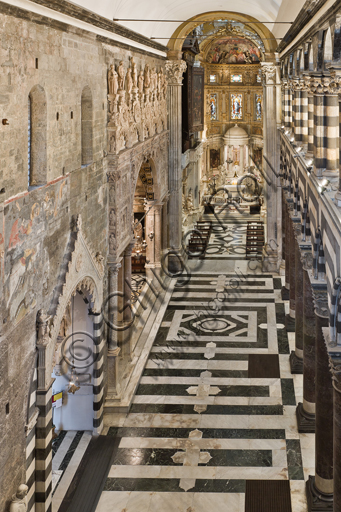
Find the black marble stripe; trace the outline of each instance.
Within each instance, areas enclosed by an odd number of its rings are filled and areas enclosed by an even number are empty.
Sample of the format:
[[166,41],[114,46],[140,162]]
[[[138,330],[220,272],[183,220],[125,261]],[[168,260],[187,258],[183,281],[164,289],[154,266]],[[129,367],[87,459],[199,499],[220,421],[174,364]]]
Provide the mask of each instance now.
[[301,447],[299,439],[286,439],[287,458],[288,470],[288,475],[290,480],[304,480],[304,473],[302,465]]
[[60,446],[65,437],[68,431],[62,430],[58,432],[58,437],[53,440],[52,445],[53,455],[53,457]]
[[[201,413],[207,415],[283,415],[283,406],[281,405],[248,406],[238,405],[229,406],[219,405],[208,405],[207,410]],[[168,414],[195,414],[194,407],[193,405],[185,404],[133,404],[130,410],[131,413]]]
[[26,445],[27,447],[35,435],[36,431],[36,427],[33,427],[30,432],[26,438]]
[[[161,361],[156,358],[152,358],[155,363],[160,365],[160,368],[150,369],[145,369],[143,376],[160,376],[183,377],[200,377],[201,373],[207,371],[204,369],[190,369],[164,368]],[[212,375],[212,377],[219,378],[248,378],[248,371],[238,370],[212,370],[208,370]]]
[[248,354],[233,354],[215,353],[214,358],[210,359],[206,359],[203,352],[193,353],[186,353],[174,352],[174,346],[172,351],[172,345],[166,346],[166,344],[164,350],[157,352],[151,352],[149,359],[152,360],[156,360],[160,359],[165,360],[171,359],[178,360],[202,360],[203,358],[208,361],[214,359],[214,360],[239,361],[248,361]]
[[[211,457],[209,461],[201,465],[207,466],[236,467],[272,467],[272,450],[251,450],[247,449],[243,450],[223,449],[209,449],[207,450],[200,450],[203,452],[208,451]],[[183,449],[149,448],[119,448],[116,453],[113,460],[113,465],[144,466],[183,466],[183,463],[175,463],[172,458],[177,453],[185,453]]]
[[[180,396],[188,396],[187,389],[193,384],[140,384],[136,393],[136,395],[157,395]],[[229,385],[218,385],[218,386],[221,391],[217,396],[224,397],[269,397],[269,386]]]
[[66,469],[67,468],[82,437],[83,437],[84,431],[77,431],[70,445],[68,450],[65,455],[58,469],[59,470],[63,471],[63,472],[60,478],[53,491],[53,495],[55,493],[62,478]]
[[[217,429],[200,428],[204,438],[213,439],[285,439],[285,429],[225,429],[221,428]],[[143,427],[110,427],[107,435],[114,437],[132,437],[179,438],[188,438],[190,433],[194,428],[165,428]]]
[[293,379],[287,378],[285,379],[281,379],[282,399],[283,406],[284,405],[291,405],[295,406],[296,404],[294,385],[294,383]]
[[52,482],[51,482],[48,487],[46,491],[47,492],[36,492],[35,495],[36,503],[45,503],[50,495],[52,490]]
[[[180,479],[167,479],[155,478],[145,479],[141,478],[137,479],[129,478],[108,478],[103,491],[131,491],[140,492],[144,491],[149,492],[185,492],[180,486]],[[220,480],[214,479],[210,480],[200,479],[195,480],[195,486],[186,492],[200,492],[221,493],[245,493],[245,480]]]

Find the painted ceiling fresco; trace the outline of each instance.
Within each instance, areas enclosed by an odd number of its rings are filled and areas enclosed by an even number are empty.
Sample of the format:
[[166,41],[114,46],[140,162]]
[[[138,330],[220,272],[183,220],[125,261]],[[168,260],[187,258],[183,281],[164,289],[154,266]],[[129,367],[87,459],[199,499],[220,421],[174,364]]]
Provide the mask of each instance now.
[[260,62],[261,58],[261,54],[258,48],[249,41],[249,40],[238,37],[226,37],[214,41],[207,52],[206,60],[210,63],[229,64],[247,64]]

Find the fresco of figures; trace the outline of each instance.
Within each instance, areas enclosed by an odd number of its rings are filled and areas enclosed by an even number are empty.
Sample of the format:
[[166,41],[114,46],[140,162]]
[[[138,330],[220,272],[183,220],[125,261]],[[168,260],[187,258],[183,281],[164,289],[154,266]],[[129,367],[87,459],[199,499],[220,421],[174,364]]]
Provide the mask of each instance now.
[[208,63],[225,64],[251,64],[260,62],[261,58],[261,54],[258,48],[249,40],[238,37],[226,37],[213,42],[208,51],[206,59]]

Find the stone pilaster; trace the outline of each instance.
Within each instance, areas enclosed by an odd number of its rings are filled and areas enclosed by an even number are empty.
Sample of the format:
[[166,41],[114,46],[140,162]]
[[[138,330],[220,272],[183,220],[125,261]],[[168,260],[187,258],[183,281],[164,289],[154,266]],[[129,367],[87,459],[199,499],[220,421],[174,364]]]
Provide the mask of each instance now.
[[[184,60],[167,60],[165,65],[168,84],[168,107],[169,129],[169,210],[168,220],[171,227],[169,234],[169,243],[172,250],[180,252],[181,248],[182,224],[182,169],[181,165],[182,149],[182,103],[181,99],[183,74],[187,66]],[[170,258],[168,262],[170,272],[175,272],[179,271],[181,266],[178,257]]]
[[264,194],[266,198],[267,212],[267,247],[271,247],[271,250],[267,249],[263,256],[263,271],[278,271],[281,260],[281,241],[277,234],[281,232],[281,218],[282,214],[281,199],[281,187],[279,173],[279,137],[277,127],[277,111],[280,105],[277,105],[276,84],[279,83],[278,74],[278,68],[274,63],[262,62],[263,89],[264,107],[263,111],[264,115],[264,172],[270,177],[271,183],[265,183],[265,189]]
[[331,75],[331,81],[329,84],[329,91],[328,98],[330,95],[331,99],[327,101],[331,103],[329,113],[333,116],[333,120],[328,121],[331,138],[334,134],[335,138],[328,143],[328,147],[330,144],[329,153],[330,157],[333,158],[333,149],[335,152],[335,160],[334,164],[339,176],[339,181],[338,190],[335,196],[337,202],[337,206],[341,207],[341,102],[341,68],[340,64],[334,64],[329,67]]
[[334,428],[333,433],[334,433],[333,438],[334,445],[333,446],[333,476],[335,484],[334,487],[334,497],[333,512],[341,512],[341,484],[340,486],[341,478],[341,354],[341,353],[330,356],[330,369],[332,374],[333,396],[333,405],[334,419],[333,424]]
[[116,328],[118,321],[117,308],[118,310],[118,298],[117,294],[118,286],[118,274],[121,266],[120,262],[108,263],[109,277],[109,292],[111,297],[109,304],[109,320],[112,327],[108,326],[108,343],[107,362],[108,384],[107,399],[116,398],[120,393],[120,389],[118,377],[118,357],[121,350],[118,344],[118,332]]

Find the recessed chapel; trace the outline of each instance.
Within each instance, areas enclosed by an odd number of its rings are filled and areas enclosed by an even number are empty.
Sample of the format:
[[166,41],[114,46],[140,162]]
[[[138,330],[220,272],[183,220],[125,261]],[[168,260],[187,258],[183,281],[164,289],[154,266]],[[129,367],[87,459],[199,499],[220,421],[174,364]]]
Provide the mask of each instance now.
[[0,0],[0,512],[341,512],[341,6],[339,0],[246,0],[167,2],[120,0]]

